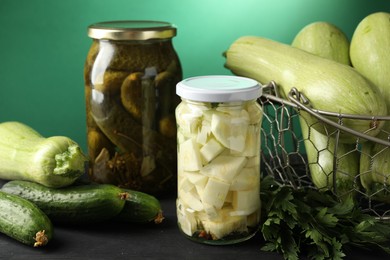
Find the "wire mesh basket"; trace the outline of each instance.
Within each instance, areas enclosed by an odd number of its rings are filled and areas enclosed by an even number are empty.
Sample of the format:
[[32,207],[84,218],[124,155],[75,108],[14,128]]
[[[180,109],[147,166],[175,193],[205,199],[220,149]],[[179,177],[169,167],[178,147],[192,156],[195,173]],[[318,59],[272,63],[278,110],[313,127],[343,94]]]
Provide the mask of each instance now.
[[[340,197],[352,195],[358,201],[363,211],[374,215],[381,220],[390,220],[390,132],[380,127],[385,123],[390,124],[390,116],[372,116],[341,114],[311,109],[308,101],[303,94],[293,88],[290,92],[287,99],[279,97],[276,82],[271,82],[263,87],[263,96],[259,99],[263,109],[263,123],[261,132],[262,146],[262,170],[264,174],[272,175],[279,183],[297,188],[311,188],[331,191]],[[365,132],[359,132],[345,126],[345,120],[367,120],[370,126]],[[345,143],[342,138],[346,136],[350,139]]]

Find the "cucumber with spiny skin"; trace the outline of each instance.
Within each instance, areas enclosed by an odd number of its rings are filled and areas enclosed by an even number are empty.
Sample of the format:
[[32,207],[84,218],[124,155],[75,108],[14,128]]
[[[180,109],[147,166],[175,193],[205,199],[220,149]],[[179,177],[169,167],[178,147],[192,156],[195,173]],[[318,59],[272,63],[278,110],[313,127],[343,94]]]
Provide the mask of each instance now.
[[81,223],[98,222],[111,219],[120,213],[124,207],[125,203],[124,193],[119,187],[108,184],[94,184],[78,185],[61,188],[50,188],[34,182],[14,180],[16,181],[10,181],[3,185],[1,191],[11,194],[17,195],[34,203],[54,222],[67,223]]
[[124,196],[125,200],[125,204],[122,210],[115,218],[117,220],[122,222],[135,223],[144,223],[153,222],[159,224],[164,220],[163,213],[160,202],[157,198],[151,195],[146,193],[122,188],[122,190],[125,194]]
[[68,223],[75,223],[98,222],[113,219],[123,222],[134,223],[145,223],[153,221],[158,224],[162,222],[164,218],[159,200],[153,196],[143,192],[120,188],[114,185],[108,184],[81,184],[58,189],[46,187],[42,185],[32,182],[14,180],[16,181],[10,181],[3,185],[1,191],[20,196],[33,202],[55,222]]
[[[377,87],[350,66],[312,54],[289,45],[261,37],[255,36],[243,36],[233,42],[225,53],[226,58],[225,67],[237,75],[252,78],[263,84],[274,81],[280,86],[281,94],[285,98],[294,86],[305,95],[313,109],[346,114],[375,116],[387,114],[387,107],[384,99]],[[344,119],[343,125],[359,132],[374,136],[378,134],[383,126],[383,121],[373,127],[373,122],[366,120]],[[307,113],[301,112],[314,128],[322,133],[335,132],[335,128],[321,124],[315,124],[318,120]],[[356,139],[355,135],[341,132],[340,141],[354,143]],[[335,117],[327,117],[336,122],[340,119]]]
[[33,203],[16,195],[5,193],[7,192],[0,191],[0,232],[25,244],[36,247],[44,246],[52,239],[53,231],[53,226],[51,221],[46,214]]

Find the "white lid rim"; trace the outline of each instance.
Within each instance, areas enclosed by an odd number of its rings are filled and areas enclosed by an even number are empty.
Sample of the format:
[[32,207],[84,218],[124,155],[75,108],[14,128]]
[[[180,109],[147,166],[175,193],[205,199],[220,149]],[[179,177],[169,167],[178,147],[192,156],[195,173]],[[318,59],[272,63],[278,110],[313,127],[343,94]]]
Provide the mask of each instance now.
[[[176,94],[182,98],[194,101],[209,102],[235,102],[255,100],[262,95],[262,89],[260,83],[252,79],[238,76],[216,75],[211,75],[209,76],[199,76],[185,79],[178,83],[176,87]],[[208,88],[203,88],[203,86],[197,86],[196,84],[200,84],[204,83],[204,80],[212,80]],[[218,85],[226,83],[230,84],[227,89],[222,88]],[[237,82],[237,89],[231,86],[233,80],[233,83]],[[191,86],[185,84],[191,80]],[[216,88],[213,88],[214,84],[215,83]]]

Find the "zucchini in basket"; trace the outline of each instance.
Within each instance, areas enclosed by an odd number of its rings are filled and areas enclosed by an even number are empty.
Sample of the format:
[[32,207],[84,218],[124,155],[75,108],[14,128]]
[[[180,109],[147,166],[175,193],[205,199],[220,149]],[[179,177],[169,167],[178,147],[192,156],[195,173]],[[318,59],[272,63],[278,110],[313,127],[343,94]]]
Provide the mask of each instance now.
[[[307,156],[311,179],[316,187],[321,190],[331,190],[341,196],[351,194],[354,190],[356,183],[356,176],[359,170],[359,155],[354,144],[348,144],[338,143],[334,136],[324,134],[318,131],[300,115],[300,123]],[[331,60],[342,63],[346,65],[350,65],[349,50],[349,42],[346,36],[342,30],[333,24],[326,22],[314,22],[309,24],[299,31],[292,42],[292,46]]]
[[[370,115],[385,115],[387,111],[386,103],[378,88],[350,66],[312,54],[289,45],[261,37],[255,36],[243,36],[233,42],[225,53],[226,59],[225,66],[237,75],[253,78],[264,84],[271,81],[275,81],[281,89],[282,95],[287,96],[291,89],[295,87],[308,98],[312,108],[332,112],[349,114]],[[343,125],[359,132],[367,132],[368,135],[375,136],[380,132],[383,122],[379,122],[374,129],[371,122],[366,120],[360,120],[344,119]],[[334,128],[329,126],[325,127],[320,124],[314,124],[318,120],[306,113],[302,113],[313,127],[322,133],[333,132]],[[345,142],[355,142],[356,138],[352,135],[347,133],[341,133],[340,141]],[[328,118],[337,122],[337,118],[329,117]]]
[[[387,115],[390,115],[390,18],[390,13],[384,12],[377,12],[369,15],[362,19],[356,28],[352,36],[351,43],[350,54],[352,65],[363,75],[376,84],[385,98],[388,108]],[[362,185],[366,190],[367,194],[371,199],[385,201],[390,203],[390,146],[386,146],[371,142],[367,142],[363,144],[360,162],[360,177]],[[386,121],[383,132],[377,137],[390,142],[390,121]]]
[[340,28],[333,24],[328,22],[322,21],[317,21],[309,24],[302,28],[294,38],[292,42],[292,46],[316,55],[325,58],[336,61],[343,64],[349,65],[351,64],[349,54],[350,44],[348,39],[344,32]]
[[[369,199],[390,203],[390,146],[386,146],[379,144],[375,144],[371,142],[368,142],[362,145],[362,152],[360,158],[360,178],[362,186],[364,187],[366,191],[365,193]],[[387,136],[383,134],[383,139]]]

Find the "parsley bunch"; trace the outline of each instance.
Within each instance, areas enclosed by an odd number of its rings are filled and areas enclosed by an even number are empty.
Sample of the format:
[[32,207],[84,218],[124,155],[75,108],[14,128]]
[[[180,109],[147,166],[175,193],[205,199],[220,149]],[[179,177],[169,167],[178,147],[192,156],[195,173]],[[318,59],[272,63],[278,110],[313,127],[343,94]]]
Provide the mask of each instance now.
[[261,249],[265,251],[273,251],[282,254],[285,259],[292,260],[299,259],[300,256],[305,256],[311,259],[343,259],[346,247],[359,247],[367,249],[377,248],[390,254],[390,249],[387,245],[390,238],[390,225],[380,221],[368,214],[362,212],[361,208],[357,206],[352,197],[345,198],[341,202],[333,194],[312,189],[295,189],[277,184],[271,176],[267,176],[262,180],[261,191],[262,209],[264,216],[261,228],[262,234],[265,240],[265,244]]

